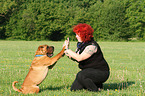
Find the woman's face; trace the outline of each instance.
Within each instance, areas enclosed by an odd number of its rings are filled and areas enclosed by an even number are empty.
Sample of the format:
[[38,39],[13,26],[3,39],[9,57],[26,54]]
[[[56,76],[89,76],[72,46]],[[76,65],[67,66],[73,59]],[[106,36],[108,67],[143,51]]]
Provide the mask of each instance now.
[[82,42],[81,37],[77,34],[76,33],[76,37],[78,41],[78,42]]

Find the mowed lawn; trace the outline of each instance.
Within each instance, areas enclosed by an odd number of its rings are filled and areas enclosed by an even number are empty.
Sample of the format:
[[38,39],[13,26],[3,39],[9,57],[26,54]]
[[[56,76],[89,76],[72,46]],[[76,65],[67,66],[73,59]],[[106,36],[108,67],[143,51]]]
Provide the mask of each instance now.
[[[48,74],[44,81],[39,85],[40,89],[40,93],[38,93],[37,96],[145,96],[145,42],[98,42],[100,45],[104,54],[104,56],[109,64],[110,68],[110,76],[107,82],[104,83],[104,89],[100,92],[92,92],[85,90],[78,91],[74,92],[71,92],[70,89],[72,83],[75,78],[76,73],[80,70],[77,63],[72,61],[65,56],[58,61],[55,67],[51,70],[49,70]],[[35,53],[39,45],[48,44],[48,45],[52,45],[55,47],[54,56],[59,52],[61,51],[63,45],[63,41],[56,42],[50,41],[5,41],[1,40],[0,43],[0,96],[23,96],[23,94],[18,92],[14,91],[12,87],[12,82],[15,81],[20,81],[16,85],[17,88],[21,88],[21,84],[23,83],[24,79],[27,74]],[[76,42],[72,42],[70,43],[70,47],[74,52],[76,48]],[[28,96],[35,96],[36,94],[32,94]]]

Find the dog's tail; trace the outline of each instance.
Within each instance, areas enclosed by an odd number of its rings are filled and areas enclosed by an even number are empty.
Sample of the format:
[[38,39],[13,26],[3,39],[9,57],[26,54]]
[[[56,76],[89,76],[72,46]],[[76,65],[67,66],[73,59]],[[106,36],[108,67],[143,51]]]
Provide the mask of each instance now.
[[12,84],[12,86],[15,91],[22,92],[21,90],[16,88],[15,85],[15,83],[18,83],[18,81],[14,81]]

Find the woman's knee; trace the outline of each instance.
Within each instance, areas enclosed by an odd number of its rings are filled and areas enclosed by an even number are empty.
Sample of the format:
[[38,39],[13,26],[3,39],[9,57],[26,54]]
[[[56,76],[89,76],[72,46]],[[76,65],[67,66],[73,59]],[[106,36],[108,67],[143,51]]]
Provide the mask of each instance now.
[[83,82],[81,81],[85,78],[81,71],[77,73],[79,74],[76,75],[76,79],[80,82]]

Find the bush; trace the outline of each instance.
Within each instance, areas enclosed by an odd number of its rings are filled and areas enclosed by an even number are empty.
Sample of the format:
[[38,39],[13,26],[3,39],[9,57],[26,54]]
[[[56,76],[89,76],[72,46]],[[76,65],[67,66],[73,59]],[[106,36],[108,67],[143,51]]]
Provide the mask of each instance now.
[[[68,37],[72,40],[76,40],[74,33],[72,31],[73,26],[78,24],[79,23],[86,23],[91,25],[95,31],[94,34],[94,38],[97,40],[103,40],[120,41],[124,40],[126,41],[130,40],[127,38],[138,38],[141,40],[145,40],[145,34],[144,25],[145,19],[144,4],[145,2],[143,0],[133,1],[135,0],[128,1],[130,0],[120,0],[116,1],[112,0],[107,1],[101,0],[84,0],[80,1],[76,0],[71,1],[65,0],[34,0],[36,1],[30,0],[21,0],[17,1],[13,0],[13,1],[9,0],[10,5],[6,4],[6,8],[10,11],[1,11],[0,20],[2,23],[0,26],[0,37],[3,37],[9,39],[33,40],[52,40],[54,41],[63,40]],[[6,2],[6,3],[9,1],[2,1],[1,5]],[[2,19],[6,17],[9,19]],[[4,7],[1,8],[4,10]]]

